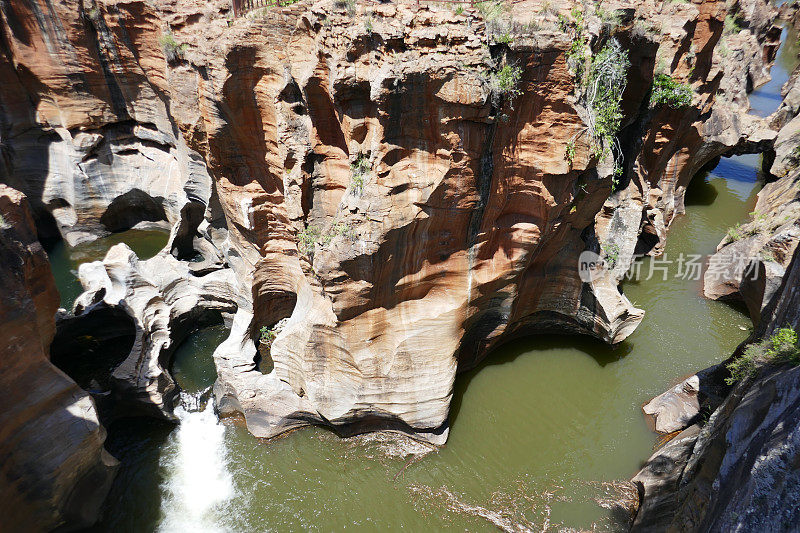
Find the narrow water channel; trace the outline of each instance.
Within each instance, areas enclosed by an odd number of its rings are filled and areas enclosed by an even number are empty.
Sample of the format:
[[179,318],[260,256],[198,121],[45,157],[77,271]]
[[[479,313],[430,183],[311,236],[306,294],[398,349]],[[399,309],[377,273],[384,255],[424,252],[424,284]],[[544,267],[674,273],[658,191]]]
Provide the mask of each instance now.
[[[765,117],[773,113],[778,107],[782,101],[781,90],[783,86],[788,80],[794,68],[797,64],[798,53],[800,52],[800,45],[797,32],[792,26],[787,24],[782,31],[780,48],[774,65],[770,72],[771,76],[770,81],[755,90],[749,95],[749,99],[751,108],[750,112],[758,116]],[[775,2],[779,4],[783,2]]]
[[[677,263],[668,265],[667,278],[646,276],[652,259],[642,261],[639,279],[624,282],[624,293],[648,314],[634,334],[614,350],[592,339],[538,335],[508,344],[489,356],[482,366],[457,378],[448,445],[416,461],[393,442],[374,435],[341,440],[322,428],[302,429],[269,443],[259,441],[234,421],[219,422],[207,402],[207,390],[216,377],[211,353],[227,334],[221,326],[196,332],[176,352],[171,370],[184,392],[178,427],[142,419],[119,420],[110,427],[108,449],[123,462],[103,519],[95,531],[231,531],[375,529],[446,530],[494,530],[497,525],[513,529],[548,524],[590,529],[593,524],[614,529],[619,519],[594,501],[606,492],[602,482],[629,479],[651,453],[655,438],[643,420],[640,406],[683,376],[725,359],[748,334],[749,320],[741,309],[702,298],[700,280],[679,278]],[[713,171],[695,178],[686,195],[686,215],[673,222],[663,260],[676,262],[682,254],[709,255],[728,229],[752,211],[760,184],[758,155],[723,159]],[[74,299],[75,256],[56,250],[51,256],[65,304]],[[120,237],[146,256],[163,245],[162,236],[137,234]],[[790,63],[778,61],[774,74],[784,75]],[[759,113],[769,113],[767,105],[758,104]]]

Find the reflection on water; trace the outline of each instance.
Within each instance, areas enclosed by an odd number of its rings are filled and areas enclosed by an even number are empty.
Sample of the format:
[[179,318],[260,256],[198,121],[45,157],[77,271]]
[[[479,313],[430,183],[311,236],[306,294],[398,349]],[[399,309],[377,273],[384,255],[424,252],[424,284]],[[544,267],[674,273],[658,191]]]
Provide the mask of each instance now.
[[763,180],[763,176],[760,170],[762,156],[759,154],[746,154],[746,155],[721,158],[720,162],[714,169],[710,171],[710,175],[723,178],[731,182],[737,182],[730,185],[735,189],[738,188],[739,183],[746,184],[739,192],[740,197],[749,195],[749,187],[746,185],[751,185],[759,180]]
[[109,249],[116,244],[124,242],[135,252],[140,259],[147,259],[154,256],[167,244],[169,233],[162,230],[141,230],[131,229],[73,247],[69,247],[62,241],[56,242],[48,252],[58,290],[61,296],[61,306],[70,310],[75,300],[83,291],[77,276],[77,271],[80,264],[93,261],[102,260]]
[[749,100],[751,108],[750,113],[763,117],[768,116],[777,110],[782,100],[781,89],[788,80],[791,73],[798,64],[798,54],[799,48],[797,31],[788,23],[783,29],[781,39],[782,44],[771,72],[771,80],[759,88],[753,91],[749,96]]
[[222,324],[203,329],[191,335],[175,350],[172,360],[171,373],[181,389],[190,393],[197,393],[213,385],[216,378],[216,369],[212,357],[214,349],[227,337],[228,331]]

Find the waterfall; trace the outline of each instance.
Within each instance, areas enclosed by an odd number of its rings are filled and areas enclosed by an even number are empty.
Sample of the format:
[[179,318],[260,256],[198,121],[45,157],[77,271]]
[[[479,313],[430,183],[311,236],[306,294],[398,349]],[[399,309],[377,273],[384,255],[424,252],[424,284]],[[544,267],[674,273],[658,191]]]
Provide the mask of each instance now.
[[162,505],[163,520],[158,530],[164,532],[185,532],[224,531],[221,520],[225,505],[233,498],[234,492],[232,478],[227,466],[227,451],[224,438],[225,428],[218,420],[213,407],[213,401],[207,399],[205,407],[202,407],[204,396],[208,396],[209,389],[197,394],[181,393],[181,401],[174,411],[180,422],[179,426],[171,435],[162,455],[162,466],[166,472],[163,488],[164,498]]

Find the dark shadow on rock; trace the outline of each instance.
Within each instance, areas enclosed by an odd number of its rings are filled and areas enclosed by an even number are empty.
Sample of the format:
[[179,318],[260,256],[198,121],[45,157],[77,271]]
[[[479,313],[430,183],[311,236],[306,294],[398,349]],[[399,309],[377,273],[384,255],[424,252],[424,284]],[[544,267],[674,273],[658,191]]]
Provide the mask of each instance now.
[[129,229],[142,221],[153,222],[167,222],[167,216],[163,205],[164,199],[160,197],[154,198],[141,190],[135,188],[113,199],[100,218],[100,222],[111,232],[117,232]]
[[170,423],[147,417],[121,418],[108,426],[108,435],[105,445],[107,450],[120,461],[118,473],[112,485],[101,517],[98,524],[84,531],[95,533],[111,531],[155,531],[161,517],[161,492],[159,488],[165,481],[164,472],[160,464],[161,451],[169,435],[175,426]]
[[74,380],[84,389],[93,394],[101,393],[110,389],[110,376],[113,371],[128,355],[134,343],[135,328],[131,317],[122,309],[105,307],[91,314],[77,317],[68,316],[57,321],[57,331],[50,350],[51,361]]

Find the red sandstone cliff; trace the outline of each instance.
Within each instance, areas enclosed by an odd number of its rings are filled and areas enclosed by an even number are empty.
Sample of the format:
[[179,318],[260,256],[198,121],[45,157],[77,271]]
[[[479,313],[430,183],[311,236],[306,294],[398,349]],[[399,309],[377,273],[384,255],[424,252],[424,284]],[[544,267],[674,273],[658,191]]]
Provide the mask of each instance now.
[[72,529],[93,524],[110,485],[117,462],[103,450],[105,431],[100,424],[92,399],[67,376],[49,362],[48,351],[55,332],[54,316],[58,307],[59,297],[46,255],[36,238],[35,228],[24,194],[0,184],[0,307],[0,437],[0,512],[3,531],[45,531],[59,528]]
[[[588,334],[616,344],[630,334],[643,316],[616,288],[637,244],[658,254],[669,222],[681,211],[684,186],[704,162],[731,150],[756,150],[776,135],[756,119],[742,120],[742,79],[761,80],[774,47],[767,2],[749,2],[766,13],[740,34],[724,37],[737,62],[724,61],[716,52],[727,11],[725,2],[608,4],[602,12],[592,3],[553,9],[537,1],[522,2],[492,21],[472,8],[456,15],[448,6],[406,4],[358,5],[353,13],[332,1],[259,11],[232,21],[228,2],[94,2],[4,2],[0,27],[0,72],[9,83],[0,88],[0,129],[5,146],[0,176],[24,189],[34,201],[41,233],[57,229],[70,243],[139,223],[176,224],[170,250],[181,260],[197,253],[236,274],[238,312],[231,337],[217,352],[217,400],[224,412],[242,411],[252,432],[268,437],[300,424],[323,423],[348,431],[390,427],[443,442],[455,372],[478,363],[491,348],[515,335],[547,331]],[[579,26],[587,58],[615,39],[629,57],[620,132],[622,175],[615,179],[609,159],[595,156],[586,133],[586,111],[568,58]],[[168,342],[131,354],[132,395],[170,411],[156,393]],[[692,104],[678,109],[649,107],[647,101],[655,69],[693,86]],[[578,278],[578,255],[586,250],[617,250],[614,268],[589,284]],[[280,324],[270,350],[273,371],[262,375],[255,364],[258,329]],[[176,284],[151,267],[109,280],[142,279],[165,295]],[[512,92],[492,93],[493,77],[505,64],[521,70]]]

